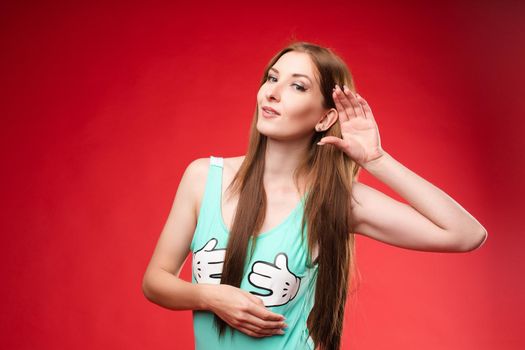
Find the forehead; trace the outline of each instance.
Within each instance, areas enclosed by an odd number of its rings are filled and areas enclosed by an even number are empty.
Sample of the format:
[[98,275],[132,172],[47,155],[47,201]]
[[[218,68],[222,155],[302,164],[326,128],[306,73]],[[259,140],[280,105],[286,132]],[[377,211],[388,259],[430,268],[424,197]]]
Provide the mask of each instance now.
[[275,68],[282,74],[291,74],[295,73],[308,75],[312,80],[316,80],[316,68],[309,55],[305,53],[301,52],[291,51],[281,56],[278,60],[273,66]]

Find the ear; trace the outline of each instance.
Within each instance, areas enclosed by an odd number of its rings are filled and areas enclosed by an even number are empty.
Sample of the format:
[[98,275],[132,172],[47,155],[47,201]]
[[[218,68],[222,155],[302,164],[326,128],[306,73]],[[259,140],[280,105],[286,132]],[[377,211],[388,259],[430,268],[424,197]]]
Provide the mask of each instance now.
[[338,113],[336,109],[335,108],[331,108],[331,109],[327,111],[316,125],[315,128],[318,132],[327,130],[328,129],[338,120]]

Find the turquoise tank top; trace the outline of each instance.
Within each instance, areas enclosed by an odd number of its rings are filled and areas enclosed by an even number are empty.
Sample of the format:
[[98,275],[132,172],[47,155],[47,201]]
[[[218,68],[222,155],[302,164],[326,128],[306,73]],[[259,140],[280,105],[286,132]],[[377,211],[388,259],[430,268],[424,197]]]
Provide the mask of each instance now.
[[[307,236],[301,241],[301,224],[305,198],[304,196],[289,215],[277,226],[265,232],[260,233],[256,240],[255,252],[250,256],[251,241],[248,248],[243,277],[240,288],[250,292],[262,299],[266,308],[275,313],[282,314],[288,327],[284,330],[285,334],[278,334],[259,338],[251,336],[228,326],[220,339],[213,322],[213,312],[206,310],[193,310],[193,323],[196,350],[229,350],[233,349],[246,350],[314,349],[314,343],[309,334],[306,321],[313,306],[318,268],[311,265],[311,259],[308,255]],[[223,158],[211,156],[204,194],[193,239],[190,246],[192,253],[192,283],[220,284],[220,280],[229,233],[223,220],[221,208]]]

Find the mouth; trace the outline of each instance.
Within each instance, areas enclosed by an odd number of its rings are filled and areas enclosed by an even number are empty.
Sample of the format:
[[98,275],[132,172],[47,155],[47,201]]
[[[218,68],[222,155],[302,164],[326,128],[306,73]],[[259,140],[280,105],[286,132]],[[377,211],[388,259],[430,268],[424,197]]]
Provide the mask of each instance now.
[[263,107],[262,108],[263,116],[268,117],[276,117],[280,115],[276,110],[270,107],[265,106]]

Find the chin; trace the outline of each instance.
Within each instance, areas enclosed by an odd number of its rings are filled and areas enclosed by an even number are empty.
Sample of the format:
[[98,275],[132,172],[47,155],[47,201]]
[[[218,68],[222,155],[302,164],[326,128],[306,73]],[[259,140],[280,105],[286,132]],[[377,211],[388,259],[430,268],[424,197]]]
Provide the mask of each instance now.
[[273,138],[280,138],[283,136],[282,133],[282,126],[280,129],[278,126],[274,125],[269,125],[271,122],[271,120],[269,124],[267,120],[259,119],[257,123],[256,127],[259,133],[268,137]]
[[271,127],[259,125],[257,125],[257,129],[260,134],[265,136],[269,139],[272,139],[278,141],[290,141],[294,139],[294,135],[288,134],[289,133],[284,133],[284,131],[282,127]]

